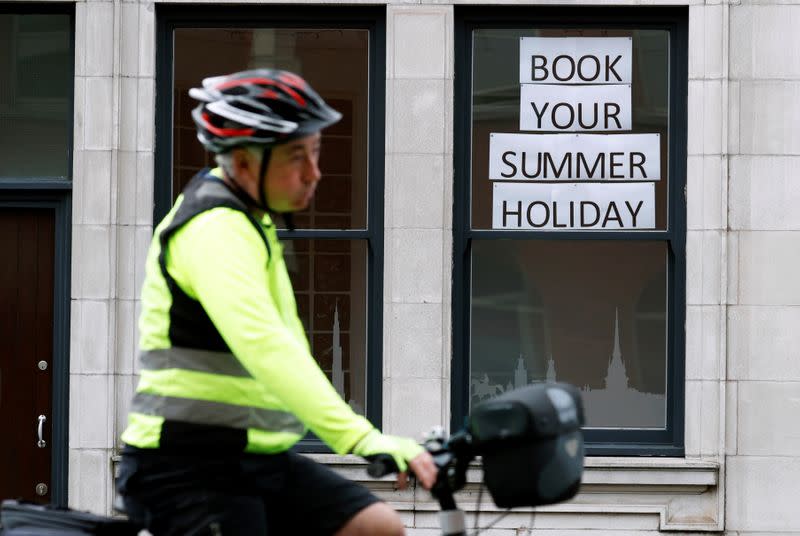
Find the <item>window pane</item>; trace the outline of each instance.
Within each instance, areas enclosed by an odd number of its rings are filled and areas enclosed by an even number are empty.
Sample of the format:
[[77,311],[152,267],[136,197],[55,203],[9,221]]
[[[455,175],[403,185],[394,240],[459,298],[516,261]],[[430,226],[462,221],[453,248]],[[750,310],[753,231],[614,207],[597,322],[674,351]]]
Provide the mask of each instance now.
[[564,381],[582,388],[588,427],[664,428],[666,422],[667,252],[665,243],[644,241],[567,241],[475,240],[472,247],[470,396],[472,404],[534,381]]
[[[520,133],[520,38],[525,37],[632,37],[632,69],[631,100],[632,130],[623,133],[660,134],[661,180],[655,182],[655,229],[667,228],[668,189],[667,170],[669,51],[669,36],[667,31],[657,30],[529,29],[489,30],[473,31],[472,130],[472,148],[471,188],[472,200],[471,225],[473,229],[492,229],[492,193],[494,181],[489,180],[489,159],[490,133]],[[536,162],[536,156],[531,154],[531,161]],[[530,173],[535,174],[535,163]],[[538,132],[528,132],[533,137]]]
[[295,225],[301,229],[365,229],[367,205],[368,63],[369,32],[365,30],[287,29],[177,29],[175,33],[175,79],[173,139],[173,199],[192,176],[203,167],[214,165],[213,159],[197,141],[190,111],[198,102],[188,96],[189,88],[198,86],[204,77],[261,67],[286,69],[302,75],[329,104],[343,114],[343,120],[323,131],[320,167],[323,177],[311,206],[306,210],[296,214]]
[[17,178],[33,177],[40,178],[63,178],[68,177],[70,140],[69,135],[72,124],[71,107],[73,80],[72,68],[73,64],[70,48],[70,19],[68,15],[54,14],[0,14],[0,71],[5,74],[0,80],[0,160],[3,164],[0,170],[0,177]]
[[367,344],[366,328],[367,264],[367,245],[365,240],[347,240],[297,239],[284,241],[286,263],[293,285],[299,313],[312,347],[312,353],[344,399],[360,414],[365,414],[366,394],[366,366]]

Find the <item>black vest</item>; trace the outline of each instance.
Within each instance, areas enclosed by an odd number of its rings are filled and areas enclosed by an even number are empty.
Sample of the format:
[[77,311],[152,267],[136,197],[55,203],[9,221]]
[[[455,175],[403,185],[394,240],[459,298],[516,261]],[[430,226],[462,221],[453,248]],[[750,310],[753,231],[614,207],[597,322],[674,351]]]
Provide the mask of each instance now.
[[169,225],[161,231],[159,238],[160,246],[159,264],[172,298],[168,336],[173,346],[218,351],[230,352],[229,348],[199,302],[186,294],[168,272],[166,266],[166,255],[169,240],[174,233],[196,216],[208,210],[219,207],[226,207],[242,212],[258,231],[264,242],[269,259],[270,253],[270,246],[261,223],[251,214],[245,201],[228,185],[205,169],[193,177],[184,189],[182,201]]

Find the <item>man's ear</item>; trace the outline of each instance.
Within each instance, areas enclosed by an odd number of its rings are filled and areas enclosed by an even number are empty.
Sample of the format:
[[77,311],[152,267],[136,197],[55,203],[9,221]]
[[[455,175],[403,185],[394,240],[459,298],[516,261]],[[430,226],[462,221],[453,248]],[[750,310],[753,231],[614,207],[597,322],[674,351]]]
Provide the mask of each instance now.
[[253,158],[251,153],[243,148],[239,147],[231,150],[231,164],[232,170],[238,179],[245,182],[253,181],[258,172],[257,165]]

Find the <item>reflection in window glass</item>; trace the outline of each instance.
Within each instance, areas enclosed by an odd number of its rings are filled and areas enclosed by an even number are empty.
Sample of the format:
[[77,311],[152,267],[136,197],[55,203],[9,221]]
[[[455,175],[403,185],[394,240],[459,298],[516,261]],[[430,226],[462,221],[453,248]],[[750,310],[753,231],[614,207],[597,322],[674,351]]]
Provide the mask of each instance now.
[[520,84],[519,79],[519,53],[521,37],[632,37],[632,133],[660,134],[661,148],[661,180],[655,183],[656,229],[665,230],[667,226],[668,168],[667,142],[668,124],[669,36],[667,31],[657,30],[539,29],[482,29],[473,31],[472,130],[472,187],[471,196],[472,202],[471,225],[472,229],[492,229],[492,181],[488,180],[490,133],[519,133]]
[[664,428],[666,424],[667,312],[666,243],[643,241],[474,240],[472,245],[470,393],[472,404],[535,381],[565,381],[582,389],[588,427],[628,428]]
[[364,415],[366,404],[366,354],[367,346],[366,323],[367,269],[367,249],[365,240],[321,240],[294,239],[284,241],[284,252],[287,266],[293,285],[299,313],[312,348],[312,353],[337,390],[356,412]]
[[0,14],[0,70],[3,74],[0,85],[0,177],[23,178],[67,178],[69,169],[70,131],[72,124],[72,110],[71,103],[73,83],[70,16],[64,14]]
[[[328,103],[343,114],[342,120],[323,131],[319,166],[323,175],[309,209],[293,214],[296,229],[306,231],[302,238],[292,238],[290,233],[282,240],[286,262],[292,282],[298,309],[314,356],[337,390],[356,412],[366,415],[367,321],[367,302],[369,250],[368,239],[350,240],[347,234],[354,230],[367,229],[369,62],[369,31],[364,29],[228,28],[183,28],[174,30],[173,159],[173,199],[201,168],[215,166],[214,158],[198,143],[191,112],[198,102],[188,96],[189,89],[198,86],[203,78],[256,68],[274,68],[288,70],[302,75]],[[281,217],[274,217],[280,230],[286,227]],[[325,239],[315,238],[318,230],[327,231]]]
[[323,177],[311,206],[306,210],[296,214],[295,225],[300,229],[365,229],[367,216],[368,50],[370,33],[366,30],[282,29],[177,29],[175,33],[173,155],[173,198],[177,197],[184,185],[203,167],[215,165],[213,159],[197,141],[190,110],[198,103],[187,95],[189,88],[197,86],[204,77],[263,67],[286,69],[303,75],[329,104],[343,114],[343,120],[323,131],[320,167]]

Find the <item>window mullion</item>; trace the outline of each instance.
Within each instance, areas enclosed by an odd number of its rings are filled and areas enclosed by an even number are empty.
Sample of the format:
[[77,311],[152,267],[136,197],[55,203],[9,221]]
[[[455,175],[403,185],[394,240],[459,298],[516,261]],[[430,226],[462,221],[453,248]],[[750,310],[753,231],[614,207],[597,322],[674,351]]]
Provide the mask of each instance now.
[[375,233],[368,230],[331,230],[299,229],[292,231],[282,229],[278,231],[278,237],[283,240],[300,239],[340,239],[344,240],[371,239]]

